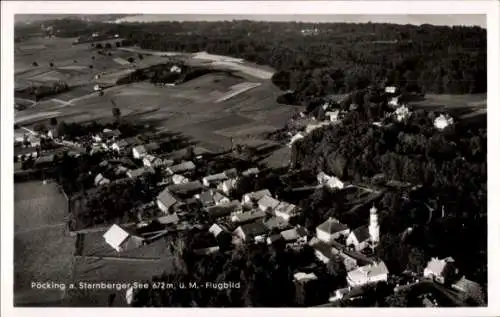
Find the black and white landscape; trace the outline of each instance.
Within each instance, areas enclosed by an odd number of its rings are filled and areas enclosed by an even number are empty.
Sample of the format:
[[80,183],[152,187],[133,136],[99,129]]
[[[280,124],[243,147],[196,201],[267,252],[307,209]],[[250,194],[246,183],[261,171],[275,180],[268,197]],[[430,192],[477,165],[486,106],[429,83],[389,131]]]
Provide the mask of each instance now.
[[192,16],[145,24],[128,15],[16,16],[15,34],[14,217],[14,305],[53,307],[442,307],[487,306],[487,233],[486,26],[457,26],[450,16],[432,16],[432,21],[453,21],[450,25],[431,25],[424,17],[407,15],[410,24],[392,24],[374,16],[375,23],[259,21],[242,17],[207,22]]

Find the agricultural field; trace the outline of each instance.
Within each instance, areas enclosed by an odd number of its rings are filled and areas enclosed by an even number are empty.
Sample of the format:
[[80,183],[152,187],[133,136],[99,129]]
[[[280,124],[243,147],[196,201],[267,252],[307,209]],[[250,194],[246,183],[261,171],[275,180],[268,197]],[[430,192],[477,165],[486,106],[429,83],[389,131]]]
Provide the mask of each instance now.
[[427,94],[424,99],[425,100],[410,102],[409,104],[417,108],[421,107],[427,109],[431,108],[437,111],[446,109],[445,110],[456,116],[466,116],[478,111],[480,112],[486,110],[486,105],[487,95],[485,94],[452,95],[444,94],[436,95],[438,94]]
[[67,205],[65,198],[54,183],[43,184],[39,181],[16,183],[14,190],[14,275],[15,305],[37,305],[49,302],[58,302],[64,297],[64,291],[58,290],[37,290],[31,288],[31,282],[44,282],[51,281],[59,283],[67,283],[71,277],[75,239],[66,234]]

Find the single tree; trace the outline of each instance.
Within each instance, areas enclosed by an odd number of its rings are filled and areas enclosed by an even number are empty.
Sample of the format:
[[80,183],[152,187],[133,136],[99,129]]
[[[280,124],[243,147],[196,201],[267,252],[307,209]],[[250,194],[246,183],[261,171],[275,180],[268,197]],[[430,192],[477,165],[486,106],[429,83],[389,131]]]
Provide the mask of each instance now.
[[92,69],[93,67],[93,65],[89,65],[89,68]]
[[135,61],[133,57],[130,57],[127,59],[129,63],[133,63]]
[[54,63],[52,62],[50,62],[49,66],[52,67],[54,67]]
[[141,60],[143,60],[143,55],[142,54],[138,54],[138,58]]
[[116,122],[119,122],[121,114],[121,112],[119,108],[115,106],[115,107],[112,108],[112,112],[113,116],[114,117]]
[[106,49],[111,49],[112,47],[113,46],[109,43],[106,43],[105,46]]
[[31,64],[35,67],[39,66],[38,65],[38,63],[36,61]]
[[91,59],[94,60],[95,60],[95,56],[92,56]]

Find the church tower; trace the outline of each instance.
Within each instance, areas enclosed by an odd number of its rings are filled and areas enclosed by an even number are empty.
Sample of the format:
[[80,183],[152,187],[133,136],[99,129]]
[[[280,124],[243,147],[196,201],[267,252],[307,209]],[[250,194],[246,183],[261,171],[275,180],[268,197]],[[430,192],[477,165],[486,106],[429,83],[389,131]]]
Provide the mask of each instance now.
[[376,247],[379,242],[379,234],[380,228],[379,228],[377,208],[374,205],[370,210],[370,214],[369,229],[368,227],[371,242],[373,247]]

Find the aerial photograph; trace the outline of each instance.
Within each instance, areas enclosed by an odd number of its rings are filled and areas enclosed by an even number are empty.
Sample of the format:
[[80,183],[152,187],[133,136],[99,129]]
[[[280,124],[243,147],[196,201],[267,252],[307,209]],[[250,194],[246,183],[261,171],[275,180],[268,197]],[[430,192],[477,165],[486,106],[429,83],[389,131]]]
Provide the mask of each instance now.
[[315,16],[88,14],[14,15],[14,185],[13,306],[18,307],[466,307],[488,307],[487,196],[487,58],[486,15],[331,15]]

